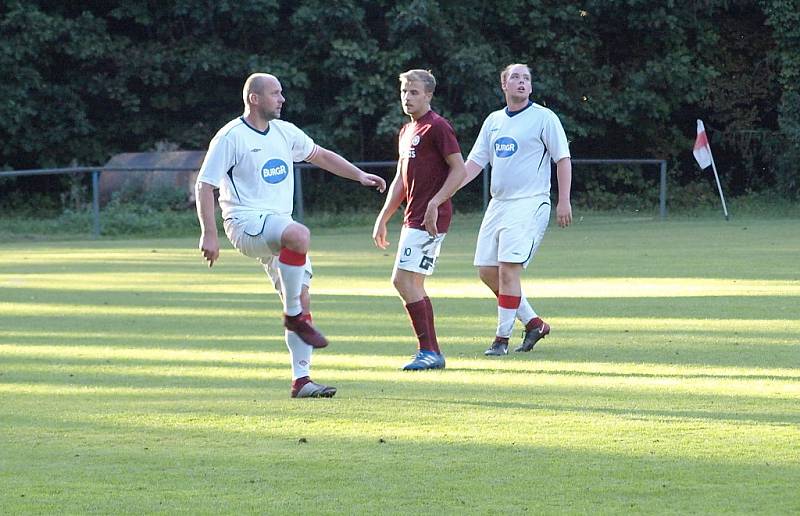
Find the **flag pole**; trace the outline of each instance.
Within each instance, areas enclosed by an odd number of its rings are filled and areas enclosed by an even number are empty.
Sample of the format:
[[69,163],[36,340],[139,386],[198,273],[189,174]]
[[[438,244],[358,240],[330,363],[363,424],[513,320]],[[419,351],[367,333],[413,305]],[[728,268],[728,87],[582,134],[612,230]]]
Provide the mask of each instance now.
[[[709,154],[711,159],[711,163],[721,200],[725,219],[727,222],[729,219],[729,215],[727,210],[725,201],[719,178],[713,157],[713,153],[709,152]],[[710,144],[709,146],[709,150],[710,152]]]

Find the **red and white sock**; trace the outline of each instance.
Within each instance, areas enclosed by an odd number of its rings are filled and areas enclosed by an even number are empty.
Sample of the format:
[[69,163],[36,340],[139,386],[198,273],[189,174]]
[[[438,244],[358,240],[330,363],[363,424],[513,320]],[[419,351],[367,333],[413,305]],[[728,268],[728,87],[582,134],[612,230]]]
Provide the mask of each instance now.
[[[516,318],[524,324],[526,324],[533,319],[538,316],[524,295],[520,297],[520,303],[516,313]],[[499,292],[494,291],[495,296],[499,296]]]
[[517,310],[520,304],[520,296],[511,296],[500,294],[498,297],[498,325],[496,335],[498,337],[503,337],[507,338],[511,336],[516,316]]
[[300,297],[304,275],[306,259],[306,254],[293,251],[287,248],[282,248],[280,252],[277,267],[281,281],[282,295],[282,299],[284,306],[284,313],[291,316],[297,315],[302,312]]

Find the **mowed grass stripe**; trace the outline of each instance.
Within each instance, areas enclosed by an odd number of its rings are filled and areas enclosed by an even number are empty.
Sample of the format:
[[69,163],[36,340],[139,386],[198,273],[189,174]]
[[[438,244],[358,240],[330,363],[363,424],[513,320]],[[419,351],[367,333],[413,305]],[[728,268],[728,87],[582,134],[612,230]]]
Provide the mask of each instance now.
[[428,280],[448,369],[414,375],[398,370],[415,349],[407,318],[388,280],[394,253],[372,248],[367,227],[313,230],[314,314],[333,344],[314,356],[314,377],[341,389],[332,400],[290,400],[288,394],[289,372],[277,298],[257,264],[227,248],[213,270],[203,267],[194,239],[0,244],[0,460],[0,513],[351,513],[486,514],[590,512],[707,513],[734,512],[798,513],[800,507],[800,358],[800,279],[795,262],[800,253],[800,230],[793,220],[673,220],[587,218],[566,231],[551,229],[523,284],[536,309],[553,325],[553,333],[531,352],[490,360],[481,355],[495,331],[494,299],[478,281],[471,260],[478,217],[456,217],[435,275]]

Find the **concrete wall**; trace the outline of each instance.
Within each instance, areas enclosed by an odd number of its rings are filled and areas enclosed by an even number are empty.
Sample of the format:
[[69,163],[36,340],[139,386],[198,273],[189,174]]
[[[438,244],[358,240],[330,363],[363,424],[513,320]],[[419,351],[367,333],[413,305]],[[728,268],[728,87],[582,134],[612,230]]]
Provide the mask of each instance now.
[[[104,168],[127,168],[148,169],[144,171],[121,171],[103,170],[100,176],[99,188],[101,205],[107,204],[111,199],[113,192],[129,188],[136,188],[146,191],[154,188],[169,187],[175,187],[185,189],[187,194],[187,203],[194,203],[194,184],[206,151],[171,151],[165,152],[126,153],[116,155],[106,164]],[[185,168],[188,170],[182,171],[164,170],[164,169]]]

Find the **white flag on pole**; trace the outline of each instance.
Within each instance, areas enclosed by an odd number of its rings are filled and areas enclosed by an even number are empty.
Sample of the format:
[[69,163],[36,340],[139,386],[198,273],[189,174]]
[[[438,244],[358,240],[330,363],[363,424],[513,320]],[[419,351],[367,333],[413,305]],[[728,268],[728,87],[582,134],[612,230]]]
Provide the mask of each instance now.
[[726,220],[729,220],[729,217],[720,181],[713,158],[703,122],[697,118],[697,135],[694,146],[693,153],[696,160],[700,167],[704,169],[711,166],[713,171],[717,187],[719,192],[724,214]]
[[697,134],[693,150],[694,157],[701,168],[704,169],[708,167],[712,164],[712,156],[708,140],[702,120],[698,119],[697,122]]

